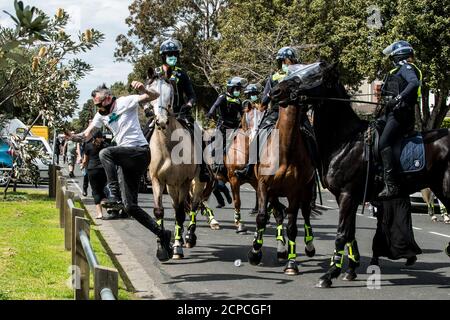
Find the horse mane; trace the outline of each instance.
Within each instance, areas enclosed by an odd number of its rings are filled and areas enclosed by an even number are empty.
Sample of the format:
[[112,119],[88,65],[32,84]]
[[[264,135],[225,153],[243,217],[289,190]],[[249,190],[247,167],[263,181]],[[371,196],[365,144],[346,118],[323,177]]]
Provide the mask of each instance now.
[[[336,101],[323,99],[313,102],[314,110],[314,127],[316,135],[322,150],[329,154],[339,148],[344,144],[355,139],[361,132],[367,128],[368,124],[366,120],[361,120],[352,108],[350,101]],[[323,83],[318,87],[313,89],[314,95],[323,98],[328,98],[351,99],[345,88],[339,79],[339,73],[336,64],[326,64],[324,68]]]

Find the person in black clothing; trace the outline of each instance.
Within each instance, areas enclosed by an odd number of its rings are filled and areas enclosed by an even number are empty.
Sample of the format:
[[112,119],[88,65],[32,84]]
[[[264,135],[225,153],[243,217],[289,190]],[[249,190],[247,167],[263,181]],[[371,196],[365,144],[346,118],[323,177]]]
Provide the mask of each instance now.
[[386,100],[384,120],[386,124],[379,141],[380,155],[383,163],[385,187],[378,195],[380,199],[389,199],[399,195],[399,190],[396,169],[394,163],[392,147],[404,134],[413,129],[415,120],[415,105],[418,101],[420,97],[420,91],[422,76],[421,71],[413,64],[414,50],[408,42],[404,41],[397,41],[392,44],[383,50],[383,53],[389,56],[395,66],[386,77],[381,90],[382,97]]
[[105,188],[107,184],[107,177],[99,156],[100,151],[108,146],[104,140],[103,134],[100,130],[95,132],[91,140],[85,143],[84,153],[83,158],[82,164],[82,168],[87,169],[87,172],[92,191],[92,195],[96,206],[97,214],[96,218],[100,219],[103,217],[101,204],[102,200],[107,198],[107,195],[105,193]]
[[217,125],[217,129],[222,133],[223,149],[226,150],[226,129],[237,129],[240,124],[241,118],[243,114],[243,107],[240,98],[241,90],[247,85],[247,80],[240,77],[233,77],[227,81],[227,91],[219,96],[207,114],[207,118],[212,119],[216,119],[216,113],[218,113]]
[[217,179],[214,186],[213,193],[217,200],[218,204],[215,208],[221,208],[225,206],[225,202],[223,197],[221,193],[223,193],[225,196],[228,203],[229,204],[231,204],[232,200],[230,193],[224,181]]
[[[194,120],[191,113],[193,105],[196,103],[196,97],[191,80],[185,70],[179,66],[180,54],[182,47],[181,43],[175,39],[168,39],[161,44],[159,52],[163,63],[163,65],[155,69],[156,74],[169,80],[174,89],[174,100],[172,108],[173,112],[178,115],[178,120],[183,121],[193,135],[194,129]],[[149,126],[152,123],[153,113],[151,108],[146,108],[145,111],[150,120],[144,130],[144,135],[149,142],[153,129],[153,128]],[[205,182],[209,181],[210,177],[205,162],[202,161],[200,173],[200,181]]]
[[[82,195],[87,197],[87,193],[89,184],[89,176],[86,167],[81,166],[83,177]],[[93,140],[89,140],[89,141],[81,143],[80,146],[80,156],[83,160],[84,158],[85,152],[87,144],[88,143],[92,141]]]

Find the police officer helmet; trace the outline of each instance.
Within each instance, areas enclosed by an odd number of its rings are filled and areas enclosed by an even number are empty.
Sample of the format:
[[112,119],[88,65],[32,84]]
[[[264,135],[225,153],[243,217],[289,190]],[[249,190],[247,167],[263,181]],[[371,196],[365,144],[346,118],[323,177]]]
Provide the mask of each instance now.
[[178,55],[181,51],[182,49],[182,45],[178,40],[174,39],[168,39],[163,42],[160,47],[160,52],[159,50],[160,55],[164,55],[170,53],[174,53]]
[[383,54],[388,55],[390,59],[397,63],[410,57],[414,55],[414,50],[410,44],[407,41],[401,40],[393,43],[387,47],[383,50]]
[[233,88],[235,87],[240,89],[246,86],[248,82],[247,81],[245,78],[237,77],[233,77],[227,81],[227,88]]
[[293,48],[289,47],[283,47],[277,52],[276,59],[278,61],[284,61],[284,59],[288,58],[294,64],[298,63],[297,62],[297,56],[296,52]]
[[259,85],[257,84],[248,84],[244,90],[244,94],[249,96],[252,95],[258,95],[261,91],[261,89]]

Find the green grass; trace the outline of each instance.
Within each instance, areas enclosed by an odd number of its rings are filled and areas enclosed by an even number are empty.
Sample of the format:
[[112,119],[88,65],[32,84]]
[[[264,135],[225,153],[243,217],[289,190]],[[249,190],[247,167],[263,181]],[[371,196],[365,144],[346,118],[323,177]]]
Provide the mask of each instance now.
[[[73,299],[73,291],[66,283],[70,276],[68,269],[71,263],[71,253],[64,250],[64,231],[59,226],[59,213],[55,207],[54,200],[48,199],[46,191],[26,190],[15,193],[9,193],[6,201],[0,196],[0,300],[11,299],[21,300],[26,299],[42,300],[53,299]],[[114,266],[95,233],[91,231],[91,241],[101,265]],[[133,295],[125,290],[124,284],[120,280],[119,299],[133,299]],[[94,283],[91,279],[91,288]]]

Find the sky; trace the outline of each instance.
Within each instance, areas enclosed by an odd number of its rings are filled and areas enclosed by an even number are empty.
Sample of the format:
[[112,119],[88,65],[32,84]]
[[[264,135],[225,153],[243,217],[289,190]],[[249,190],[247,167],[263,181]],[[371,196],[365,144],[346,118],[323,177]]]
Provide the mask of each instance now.
[[[77,39],[78,31],[83,31],[89,28],[93,28],[100,31],[105,35],[105,39],[100,45],[85,53],[81,53],[78,57],[90,64],[94,69],[86,77],[78,82],[78,89],[80,90],[79,107],[80,109],[85,101],[90,98],[90,94],[95,87],[104,82],[109,85],[117,81],[126,82],[128,74],[132,71],[132,65],[124,62],[116,62],[113,55],[116,47],[115,38],[120,34],[125,34],[128,30],[125,20],[129,13],[128,7],[132,1],[126,0],[23,0],[24,5],[34,6],[40,9],[50,16],[54,15],[58,8],[62,8],[70,14],[71,20],[67,27],[66,32],[74,37],[73,39]],[[0,0],[0,25],[14,27],[14,24],[11,18],[2,11],[5,10],[14,14],[14,0]]]

